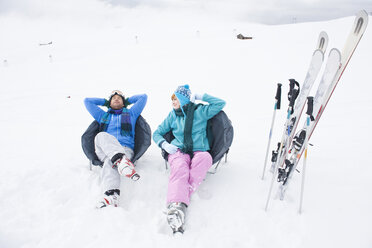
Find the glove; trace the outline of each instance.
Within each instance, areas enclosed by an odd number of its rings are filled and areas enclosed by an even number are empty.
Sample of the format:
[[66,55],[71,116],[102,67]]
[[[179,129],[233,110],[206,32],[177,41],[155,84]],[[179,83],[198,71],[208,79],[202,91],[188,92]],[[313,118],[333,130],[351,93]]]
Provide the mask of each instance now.
[[164,149],[167,153],[172,154],[176,153],[178,149],[178,147],[165,141],[161,144],[162,149]]
[[110,107],[110,102],[106,99],[104,99],[105,101],[103,105],[101,106],[104,106],[108,108]]
[[195,102],[195,100],[202,100],[204,94],[192,93],[191,98],[190,96],[190,101],[193,102]]
[[126,107],[132,104],[133,103],[130,103],[128,99],[130,98],[125,98],[124,105],[124,107]]

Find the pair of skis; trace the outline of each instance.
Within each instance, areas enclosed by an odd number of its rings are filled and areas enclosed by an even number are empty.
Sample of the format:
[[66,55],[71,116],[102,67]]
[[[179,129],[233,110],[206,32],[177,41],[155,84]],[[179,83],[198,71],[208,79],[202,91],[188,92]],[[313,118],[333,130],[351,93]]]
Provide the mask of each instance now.
[[[308,100],[307,119],[302,130],[294,137],[297,126],[311,89],[321,69],[328,42],[328,37],[325,32],[321,32],[306,76],[300,92],[299,87],[294,86],[295,80],[290,79],[289,106],[287,112],[287,117],[282,137],[277,150],[273,151],[272,162],[273,177],[271,181],[269,192],[264,210],[267,210],[271,196],[272,189],[276,177],[279,184],[278,192],[282,201],[291,178],[297,166],[303,152],[305,151],[305,157],[303,171],[303,177],[301,189],[300,206],[299,212],[302,212],[302,204],[305,174],[307,144],[331,96],[363,35],[368,23],[368,15],[366,11],[362,10],[357,14],[351,31],[346,42],[342,54],[338,49],[334,48],[330,50],[324,72],[316,93],[315,97]],[[278,85],[277,93],[275,99],[274,113],[269,138],[262,178],[264,179],[267,161],[268,152],[270,145],[275,116],[276,111],[280,105],[280,86]],[[311,117],[313,112],[315,113],[315,118]]]
[[[287,112],[287,116],[285,126],[280,143],[278,143],[278,149],[272,153],[272,164],[271,168],[273,175],[270,186],[270,189],[268,199],[266,203],[265,210],[267,210],[268,205],[275,179],[280,166],[280,169],[284,163],[288,148],[292,140],[302,112],[306,102],[306,98],[310,92],[313,85],[322,66],[326,49],[328,42],[328,37],[325,32],[321,32],[315,49],[301,90],[298,83],[294,79],[290,79],[290,89],[288,95],[289,104]],[[262,175],[262,179],[264,179],[267,161],[268,152],[272,133],[272,130],[270,130],[269,144],[268,144],[265,161],[264,168]],[[276,111],[279,99],[281,98],[277,96],[280,94],[279,89],[280,85],[278,87],[276,98],[276,103],[274,109],[274,114]],[[273,128],[274,119],[271,124]]]

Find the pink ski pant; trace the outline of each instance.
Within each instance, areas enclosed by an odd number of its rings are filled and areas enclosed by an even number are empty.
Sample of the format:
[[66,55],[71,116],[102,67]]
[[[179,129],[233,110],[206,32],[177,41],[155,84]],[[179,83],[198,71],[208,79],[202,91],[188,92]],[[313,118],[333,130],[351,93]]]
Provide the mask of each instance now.
[[190,201],[191,194],[195,191],[205,178],[207,172],[212,165],[212,159],[211,155],[207,152],[203,152],[199,151],[195,152],[193,157],[191,160],[189,155],[183,153],[179,150],[173,154],[168,156],[168,161],[170,165],[170,174],[168,188],[167,200],[167,204],[174,202],[182,202],[189,205]]

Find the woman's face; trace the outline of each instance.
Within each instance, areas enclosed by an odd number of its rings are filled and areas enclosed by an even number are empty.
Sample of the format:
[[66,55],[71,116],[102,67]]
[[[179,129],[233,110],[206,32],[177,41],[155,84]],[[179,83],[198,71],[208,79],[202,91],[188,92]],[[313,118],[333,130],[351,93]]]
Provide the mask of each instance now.
[[179,109],[180,107],[180,103],[178,99],[176,99],[178,98],[174,96],[173,98],[172,96],[172,105],[174,109]]

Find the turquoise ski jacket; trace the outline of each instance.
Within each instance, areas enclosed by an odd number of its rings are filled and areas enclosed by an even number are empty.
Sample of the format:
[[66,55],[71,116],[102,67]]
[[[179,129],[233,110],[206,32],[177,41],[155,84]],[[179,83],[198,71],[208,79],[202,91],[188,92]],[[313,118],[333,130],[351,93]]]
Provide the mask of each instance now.
[[[210,104],[202,105],[197,108],[194,113],[194,117],[192,131],[193,147],[193,151],[207,151],[210,149],[206,131],[207,125],[207,121],[210,119],[222,110],[226,103],[224,100],[217,98],[207,94],[203,94],[202,100]],[[160,147],[165,140],[163,136],[171,130],[175,138],[171,143],[181,149],[183,148],[185,120],[185,116],[176,116],[175,112],[173,109],[168,115],[164,121],[159,125],[157,129],[153,134],[153,139],[156,144]]]

